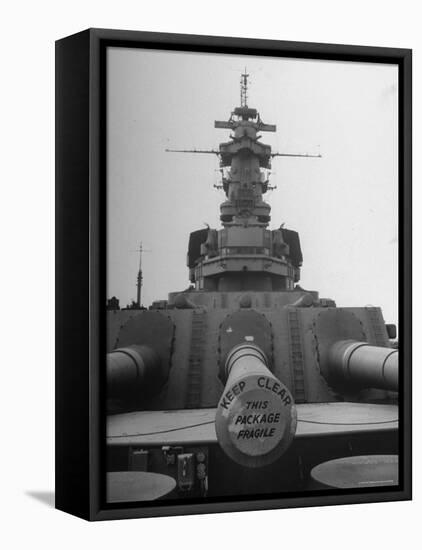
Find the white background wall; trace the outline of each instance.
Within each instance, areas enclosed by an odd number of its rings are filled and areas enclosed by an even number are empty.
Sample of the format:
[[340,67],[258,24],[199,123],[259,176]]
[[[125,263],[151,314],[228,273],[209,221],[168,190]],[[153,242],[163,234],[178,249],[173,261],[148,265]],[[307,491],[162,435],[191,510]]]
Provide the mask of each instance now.
[[53,413],[54,409],[54,253],[54,40],[89,27],[97,27],[355,44],[414,48],[414,111],[415,287],[414,291],[415,315],[414,335],[417,346],[421,323],[419,319],[421,262],[418,250],[421,221],[420,161],[417,155],[421,149],[420,124],[422,86],[420,67],[422,40],[418,2],[314,1],[220,2],[191,2],[93,1],[39,2],[15,2],[2,6],[0,127],[2,136],[0,237],[1,241],[1,331],[2,335],[0,413],[1,460],[0,473],[0,542],[3,548],[123,548],[152,547],[239,548],[244,547],[349,549],[416,547],[420,544],[421,499],[421,408],[418,392],[421,382],[419,363],[422,354],[415,352],[414,365],[415,408],[414,413],[415,434],[414,451],[415,502],[411,502],[144,520],[90,524],[56,511],[44,501],[50,501],[54,483]]

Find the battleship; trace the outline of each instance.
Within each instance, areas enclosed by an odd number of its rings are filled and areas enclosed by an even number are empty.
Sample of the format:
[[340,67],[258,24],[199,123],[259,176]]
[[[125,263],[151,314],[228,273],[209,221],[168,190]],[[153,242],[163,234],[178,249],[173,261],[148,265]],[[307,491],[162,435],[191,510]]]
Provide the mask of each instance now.
[[271,207],[263,198],[272,187],[270,181],[271,163],[276,156],[321,157],[317,155],[276,152],[260,140],[264,132],[276,132],[276,125],[264,123],[257,109],[248,106],[248,75],[245,70],[240,82],[240,103],[226,120],[215,120],[215,129],[229,131],[228,140],[211,150],[168,149],[168,153],[213,154],[219,158],[223,201],[220,206],[221,228],[201,227],[190,234],[187,249],[187,263],[190,285],[186,290],[170,292],[167,300],[156,300],[147,308],[141,306],[142,266],[139,266],[137,300],[122,310],[116,297],[107,301],[107,502],[136,502],[140,501],[293,494],[329,489],[364,489],[398,484],[398,354],[395,325],[385,324],[380,307],[339,307],[332,298],[320,297],[318,291],[304,289],[299,285],[303,260],[299,233],[279,222],[271,229]]

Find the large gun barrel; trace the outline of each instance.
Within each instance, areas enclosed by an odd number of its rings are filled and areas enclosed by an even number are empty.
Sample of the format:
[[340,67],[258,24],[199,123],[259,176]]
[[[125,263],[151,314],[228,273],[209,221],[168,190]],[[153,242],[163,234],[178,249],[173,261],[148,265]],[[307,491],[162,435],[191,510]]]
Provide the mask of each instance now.
[[366,342],[361,342],[350,340],[337,341],[332,345],[329,351],[329,372],[333,379],[343,383],[348,383],[365,388],[375,388],[393,391],[398,391],[398,350],[393,348],[372,346]]
[[244,466],[257,467],[272,463],[289,447],[296,430],[296,410],[293,399],[288,389],[269,371],[267,358],[262,350],[254,344],[248,342],[234,347],[228,354],[225,361],[225,371],[226,384],[217,408],[215,423],[217,438],[222,449],[231,459]]
[[131,403],[144,395],[147,391],[153,393],[159,389],[166,380],[166,373],[162,367],[161,360],[158,354],[152,348],[142,345],[133,345],[122,348],[118,348],[107,354],[107,364],[106,368],[107,378],[107,391],[108,397],[122,400],[126,404]]

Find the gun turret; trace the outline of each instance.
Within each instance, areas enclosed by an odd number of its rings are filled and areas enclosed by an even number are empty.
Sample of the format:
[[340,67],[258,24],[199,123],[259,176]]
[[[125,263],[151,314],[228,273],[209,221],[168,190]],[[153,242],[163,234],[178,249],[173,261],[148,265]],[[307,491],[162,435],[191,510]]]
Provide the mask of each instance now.
[[296,430],[296,410],[293,399],[288,389],[269,371],[267,357],[257,345],[246,343],[235,346],[228,354],[225,363],[226,385],[217,408],[215,425],[218,442],[225,453],[236,462],[244,466],[259,467],[274,462],[289,447]]
[[331,382],[339,384],[351,384],[358,387],[383,389],[393,391],[398,391],[398,350],[393,348],[372,346],[366,342],[362,342],[350,340],[343,340],[335,343],[331,346],[328,356],[328,375]]

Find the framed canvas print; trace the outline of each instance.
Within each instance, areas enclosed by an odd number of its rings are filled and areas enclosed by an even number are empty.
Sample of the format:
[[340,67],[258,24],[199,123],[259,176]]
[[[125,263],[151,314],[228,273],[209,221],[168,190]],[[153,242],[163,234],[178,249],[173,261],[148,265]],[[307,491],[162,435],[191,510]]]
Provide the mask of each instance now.
[[56,42],[57,248],[56,477],[56,505],[60,509],[91,520],[411,499],[411,50],[91,29]]

